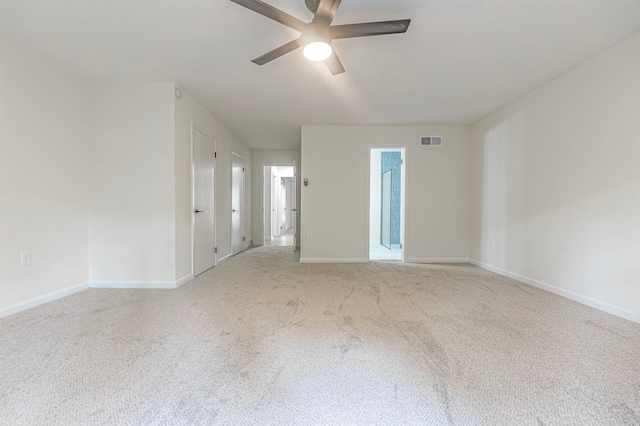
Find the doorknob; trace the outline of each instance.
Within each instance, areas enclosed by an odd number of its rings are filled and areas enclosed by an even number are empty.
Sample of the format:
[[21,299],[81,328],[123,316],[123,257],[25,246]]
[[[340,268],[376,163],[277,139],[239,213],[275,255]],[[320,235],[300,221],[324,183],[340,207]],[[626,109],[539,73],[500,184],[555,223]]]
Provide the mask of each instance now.
[[232,213],[234,213],[238,211],[239,210],[233,209],[232,208]]
[[203,213],[204,211],[196,209],[194,210],[194,214],[196,214]]

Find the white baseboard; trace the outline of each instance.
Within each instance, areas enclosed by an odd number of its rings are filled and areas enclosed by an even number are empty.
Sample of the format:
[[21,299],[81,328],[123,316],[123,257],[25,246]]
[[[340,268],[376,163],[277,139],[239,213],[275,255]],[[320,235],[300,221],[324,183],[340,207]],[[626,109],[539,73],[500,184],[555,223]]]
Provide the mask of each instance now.
[[300,258],[300,263],[368,263],[368,260],[361,258]]
[[176,281],[90,281],[90,288],[113,289],[176,289]]
[[229,254],[217,260],[217,264],[221,264],[220,263],[229,259],[232,257],[231,254]]
[[613,315],[623,318],[636,323],[640,323],[640,314],[620,307],[585,296],[570,290],[565,289],[531,278],[496,267],[479,261],[474,259],[469,259],[469,263],[485,269],[530,285],[566,298]]
[[469,258],[409,258],[406,263],[422,263],[426,264],[439,263],[469,263]]
[[188,275],[176,281],[175,286],[176,288],[181,286],[186,283],[194,279],[194,276],[191,274]]
[[63,289],[59,290],[22,302],[0,309],[0,318],[1,318],[38,306],[61,298],[89,288],[89,282],[85,282]]

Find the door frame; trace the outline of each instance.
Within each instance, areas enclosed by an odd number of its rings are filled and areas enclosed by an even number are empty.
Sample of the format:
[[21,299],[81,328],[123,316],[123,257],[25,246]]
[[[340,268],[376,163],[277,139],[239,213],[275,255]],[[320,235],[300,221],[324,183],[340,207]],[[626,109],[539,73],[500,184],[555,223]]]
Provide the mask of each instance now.
[[[190,150],[191,172],[190,176],[191,184],[191,207],[190,211],[191,219],[191,276],[194,277],[195,267],[195,216],[194,212],[195,208],[195,183],[194,175],[195,171],[194,164],[194,131],[198,131],[213,141],[214,145],[214,152],[217,152],[217,140],[211,133],[202,126],[191,120],[190,133]],[[215,268],[218,264],[217,244],[217,216],[216,212],[217,202],[216,190],[217,176],[217,153],[214,157],[214,176],[213,180],[214,214],[214,266]]]
[[[265,242],[264,237],[264,228],[265,230],[264,221],[265,202],[264,193],[264,168],[267,167],[288,166],[293,167],[297,163],[293,161],[289,163],[285,162],[261,163],[261,175],[260,179],[261,183],[261,197],[262,215],[260,230],[262,246],[264,246]],[[295,210],[296,218],[296,225],[294,228],[294,251],[296,248],[295,243],[297,232],[296,230],[299,218],[298,217],[299,210]],[[298,198],[296,193],[295,200],[296,198],[296,205],[292,208],[298,209],[297,205],[298,203]],[[294,167],[294,181],[297,179],[297,171]],[[295,185],[296,192],[298,188],[297,181]],[[254,240],[254,244],[256,243]]]
[[245,171],[247,166],[245,157],[232,150],[230,158],[231,164],[231,173],[230,208],[233,209],[233,157],[234,155],[241,159],[243,164],[242,195],[241,200],[241,228],[244,240],[243,239],[242,250],[237,253],[233,254],[233,212],[231,211],[230,229],[231,243],[231,251],[230,256],[232,257],[245,251],[249,247],[246,239],[245,212],[246,205],[245,201],[246,195],[246,173]]
[[366,228],[366,261],[370,263],[370,227],[371,205],[371,151],[375,149],[402,151],[402,155],[401,192],[401,222],[400,226],[401,246],[401,262],[406,263],[408,258],[406,249],[408,209],[407,210],[408,188],[408,181],[407,177],[409,162],[408,158],[409,149],[409,145],[405,144],[369,144],[366,151],[367,159],[367,191],[366,195],[367,203],[367,217],[365,222]]

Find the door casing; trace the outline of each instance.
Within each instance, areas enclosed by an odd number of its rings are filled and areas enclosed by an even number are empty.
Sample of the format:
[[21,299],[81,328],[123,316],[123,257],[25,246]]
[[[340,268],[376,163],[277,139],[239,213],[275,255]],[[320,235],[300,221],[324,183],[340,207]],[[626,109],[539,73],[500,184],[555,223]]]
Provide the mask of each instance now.
[[370,197],[371,185],[371,151],[377,149],[401,151],[402,153],[401,194],[401,222],[400,231],[402,251],[401,261],[406,264],[407,258],[407,249],[406,244],[408,216],[407,211],[407,204],[409,189],[407,176],[409,168],[409,146],[405,144],[391,145],[387,145],[369,144],[366,149],[367,161],[367,190],[366,194],[367,200],[367,217],[365,222],[366,242],[366,261],[370,262],[370,217],[371,201]]
[[[297,248],[297,224],[299,216],[299,213],[297,205],[297,165],[295,160],[291,162],[263,163],[261,165],[262,174],[261,181],[262,179],[261,194],[261,203],[263,211],[263,220],[261,220],[261,230],[262,246],[265,242],[264,238],[265,228],[264,220],[265,200],[264,188],[265,184],[264,177],[265,176],[264,169],[266,167],[289,166],[293,166],[294,172],[292,194],[293,199],[292,204],[295,211],[292,217],[294,237],[293,240],[293,246],[294,252]],[[271,181],[268,183],[273,186]],[[259,243],[258,241],[253,243]]]

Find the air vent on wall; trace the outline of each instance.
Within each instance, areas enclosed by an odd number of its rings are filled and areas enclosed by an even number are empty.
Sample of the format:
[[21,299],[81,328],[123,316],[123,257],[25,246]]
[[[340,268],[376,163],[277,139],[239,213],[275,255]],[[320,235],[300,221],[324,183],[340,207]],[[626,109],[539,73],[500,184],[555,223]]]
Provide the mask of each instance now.
[[422,137],[421,138],[421,145],[424,146],[442,146],[442,137],[440,136],[424,136]]

